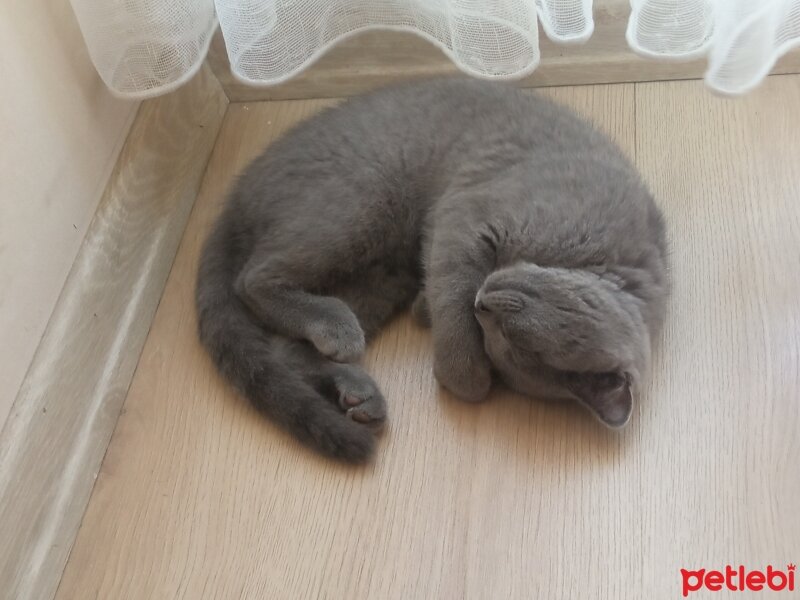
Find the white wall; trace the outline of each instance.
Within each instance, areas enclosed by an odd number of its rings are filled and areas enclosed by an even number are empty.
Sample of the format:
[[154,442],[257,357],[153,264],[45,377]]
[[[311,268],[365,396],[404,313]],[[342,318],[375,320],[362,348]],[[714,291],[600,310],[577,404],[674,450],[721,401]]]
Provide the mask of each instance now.
[[138,105],[112,98],[93,69],[68,0],[6,0],[0,3],[0,218],[0,430],[4,424],[105,185]]

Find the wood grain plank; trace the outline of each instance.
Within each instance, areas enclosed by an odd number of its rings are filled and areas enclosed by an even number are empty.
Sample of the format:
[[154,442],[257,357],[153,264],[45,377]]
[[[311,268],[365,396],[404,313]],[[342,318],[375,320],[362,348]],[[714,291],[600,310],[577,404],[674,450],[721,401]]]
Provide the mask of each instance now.
[[206,68],[179,92],[142,104],[22,386],[0,440],[0,598],[41,600],[54,596],[143,345],[228,102],[211,70]]
[[231,105],[198,200],[179,251],[60,588],[58,598],[604,598],[627,599],[680,597],[680,568],[710,568],[741,560],[753,568],[793,560],[800,554],[800,522],[790,503],[800,496],[798,460],[800,318],[798,264],[800,257],[800,224],[796,205],[800,143],[795,138],[800,77],[773,77],[750,99],[734,102],[713,98],[699,82],[549,89],[545,92],[595,119],[638,161],[668,214],[673,246],[676,289],[664,337],[657,349],[653,381],[638,405],[632,425],[622,433],[607,432],[576,407],[551,406],[501,392],[484,405],[464,405],[438,390],[432,375],[429,335],[401,316],[370,348],[364,363],[387,393],[391,420],[373,465],[356,469],[334,464],[306,450],[263,419],[221,381],[196,340],[192,295],[198,250],[234,175],[262,146],[299,119],[328,104],[322,100]]
[[771,563],[783,569],[800,554],[800,318],[800,141],[795,133],[799,128],[800,77],[794,76],[769,77],[763,88],[737,101],[707,95],[699,82],[637,85],[637,153],[641,169],[664,204],[671,227],[675,294],[654,386],[663,400],[642,407],[642,431],[658,431],[657,440],[643,444],[639,456],[643,490],[660,490],[662,494],[644,494],[636,505],[644,537],[641,546],[642,556],[657,558],[643,572],[645,590],[674,578],[679,568],[712,568],[730,563],[762,568]]

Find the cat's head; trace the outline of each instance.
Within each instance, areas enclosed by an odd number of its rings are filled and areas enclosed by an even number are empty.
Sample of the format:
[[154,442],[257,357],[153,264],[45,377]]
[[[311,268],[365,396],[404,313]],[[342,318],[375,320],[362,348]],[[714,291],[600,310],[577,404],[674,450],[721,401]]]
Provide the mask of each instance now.
[[575,399],[588,407],[600,421],[612,428],[624,427],[631,417],[633,401],[650,360],[650,336],[641,316],[640,301],[622,290],[618,282],[588,270],[547,268],[528,263],[520,263],[491,273],[475,298],[475,314],[483,330],[485,350],[497,372],[508,386],[523,394],[544,399]]

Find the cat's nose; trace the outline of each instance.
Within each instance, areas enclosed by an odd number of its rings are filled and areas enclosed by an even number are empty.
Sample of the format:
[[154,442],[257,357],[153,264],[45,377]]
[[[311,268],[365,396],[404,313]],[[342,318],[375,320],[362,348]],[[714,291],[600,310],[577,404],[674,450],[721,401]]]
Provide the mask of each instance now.
[[488,312],[488,309],[482,301],[483,300],[477,299],[474,306],[474,311],[477,313],[483,313]]

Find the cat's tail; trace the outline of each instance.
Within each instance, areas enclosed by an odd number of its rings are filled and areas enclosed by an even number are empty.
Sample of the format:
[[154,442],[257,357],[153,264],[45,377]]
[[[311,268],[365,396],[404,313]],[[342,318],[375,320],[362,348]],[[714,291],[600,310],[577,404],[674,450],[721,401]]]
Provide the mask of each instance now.
[[232,244],[237,241],[228,234],[226,220],[221,218],[206,243],[201,259],[197,282],[196,299],[200,339],[220,372],[258,408],[272,420],[293,434],[301,441],[332,457],[351,462],[362,462],[369,458],[375,447],[375,437],[369,429],[345,416],[336,405],[319,393],[312,384],[304,379],[303,373],[317,368],[299,343],[267,332],[255,319],[234,292],[233,283],[235,268]]

